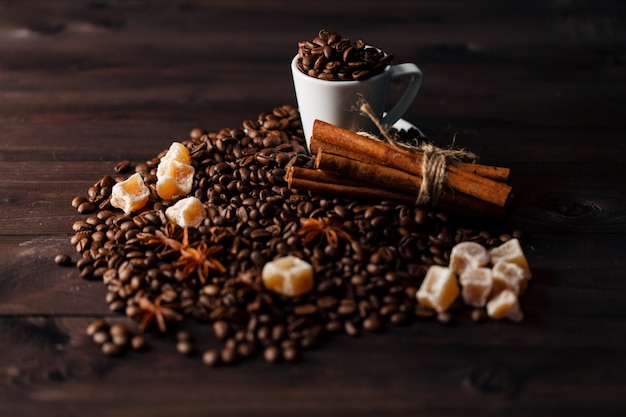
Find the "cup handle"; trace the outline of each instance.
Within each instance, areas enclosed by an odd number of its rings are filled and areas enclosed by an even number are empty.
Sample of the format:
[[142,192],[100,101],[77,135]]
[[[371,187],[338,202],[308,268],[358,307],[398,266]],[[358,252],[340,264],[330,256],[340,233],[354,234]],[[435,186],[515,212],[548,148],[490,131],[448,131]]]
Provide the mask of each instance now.
[[391,69],[391,80],[406,76],[412,76],[404,92],[397,102],[385,115],[382,119],[382,123],[386,125],[392,125],[400,119],[414,100],[421,86],[423,75],[421,70],[414,63],[404,63],[393,65]]

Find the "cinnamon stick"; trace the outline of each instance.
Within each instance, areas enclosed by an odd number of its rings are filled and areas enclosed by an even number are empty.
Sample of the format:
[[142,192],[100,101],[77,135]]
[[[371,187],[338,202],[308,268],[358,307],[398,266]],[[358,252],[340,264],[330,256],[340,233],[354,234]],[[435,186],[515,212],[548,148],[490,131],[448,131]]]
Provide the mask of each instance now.
[[[328,152],[323,148],[318,148],[314,166],[322,172],[331,172],[342,181],[348,181],[357,180],[383,190],[393,190],[407,196],[401,201],[415,201],[423,180],[419,177],[394,168],[373,163],[365,162]],[[461,193],[445,189],[439,201],[439,206],[448,210],[465,212],[469,211],[500,216],[504,214],[501,208]]]
[[[313,134],[311,140],[311,151],[316,152],[319,147],[328,144],[341,149],[347,149],[354,155],[364,155],[371,160],[376,160],[381,165],[387,165],[417,176],[421,176],[421,169],[422,155],[418,153],[411,153],[411,156],[384,142],[367,138],[350,131],[316,119],[313,128]],[[459,167],[458,163],[449,163],[447,169],[446,181],[448,186],[459,192],[500,207],[505,207],[511,194],[512,188],[506,184],[467,171]]]
[[345,178],[357,179],[363,182],[373,184],[382,188],[389,188],[401,191],[411,196],[417,196],[421,185],[421,178],[398,169],[369,162],[365,162],[345,156],[326,151],[326,147],[318,149],[314,163],[314,168],[324,171],[333,173]]
[[[449,161],[448,165],[479,176],[500,182],[507,182],[510,174],[510,169],[506,167],[502,167],[486,165],[475,163],[469,163],[458,161]],[[400,147],[393,147],[396,151],[405,155],[415,160],[416,153],[411,150]]]
[[[505,167],[501,167],[485,165],[474,163],[467,163],[452,161],[447,166],[454,166],[473,174],[499,182],[507,182],[510,174],[510,169]],[[352,149],[347,145],[342,146],[334,143],[330,143],[317,137],[311,137],[310,142],[311,153],[315,155],[321,147],[332,153],[343,155],[348,157],[366,162],[377,163],[381,161],[372,156],[358,153]],[[416,157],[414,152],[400,148],[392,148],[407,157],[415,164]]]
[[378,199],[411,202],[415,200],[412,197],[403,193],[392,191],[379,189],[370,185],[340,177],[324,171],[292,166],[287,168],[286,175],[287,184],[290,189],[303,190],[320,193],[354,198],[371,199]]
[[[507,182],[510,174],[510,169],[506,167],[489,166],[476,163],[468,163],[457,161],[452,161],[447,165],[455,166],[465,171],[499,182]],[[315,121],[313,135],[310,139],[310,148],[312,154],[316,154],[319,147],[322,146],[331,152],[344,154],[344,151],[338,152],[337,149],[342,149],[352,154],[353,159],[358,159],[354,157],[360,153],[349,148],[348,142],[327,141],[325,133],[320,137],[315,135],[315,125],[318,121]],[[371,140],[389,148],[396,152],[408,157],[412,161],[416,161],[416,153],[410,150],[399,147],[394,147],[386,142]],[[357,136],[361,141],[370,139],[350,131],[345,131],[352,134],[344,140],[351,141],[354,135]],[[319,122],[318,131],[322,129],[325,125],[336,127],[320,120]],[[418,153],[417,158],[421,163],[421,157]],[[368,158],[365,154],[361,158]],[[375,161],[376,157],[369,160]]]

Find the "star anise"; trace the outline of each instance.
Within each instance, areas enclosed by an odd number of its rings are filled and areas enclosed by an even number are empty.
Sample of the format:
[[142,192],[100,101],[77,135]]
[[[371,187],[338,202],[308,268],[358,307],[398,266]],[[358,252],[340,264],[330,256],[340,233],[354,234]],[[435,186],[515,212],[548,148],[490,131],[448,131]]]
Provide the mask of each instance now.
[[341,223],[335,220],[325,217],[320,218],[308,218],[300,219],[301,227],[298,231],[298,235],[302,236],[305,244],[310,243],[317,239],[323,237],[331,247],[336,248],[340,238],[348,241],[352,241],[352,238]]
[[171,249],[181,244],[177,238],[179,234],[176,228],[173,224],[169,224],[162,230],[156,230],[154,234],[141,232],[136,236],[144,245],[157,245],[156,251],[161,254],[161,256],[171,253]]
[[185,227],[183,241],[176,249],[180,251],[180,256],[172,264],[177,270],[177,277],[182,280],[186,279],[190,275],[195,271],[201,283],[205,283],[211,270],[223,273],[227,270],[215,256],[222,250],[222,246],[215,245],[209,247],[205,241],[198,241],[190,245],[188,241],[188,232]]
[[176,268],[175,276],[180,280],[184,280],[195,272],[202,283],[205,283],[209,276],[210,271],[216,271],[219,273],[225,273],[226,269],[216,256],[221,252],[223,247],[219,245],[209,246],[206,241],[201,240],[189,243],[189,232],[187,228],[183,229],[182,241],[177,240],[172,227],[166,227],[165,232],[157,231],[154,236],[144,240],[144,244],[159,244],[160,250],[156,250],[162,258],[176,252],[176,258],[172,261],[172,265]]
[[132,316],[139,319],[139,324],[142,331],[144,331],[155,323],[159,330],[163,332],[167,331],[167,322],[181,321],[184,317],[175,310],[176,306],[172,304],[164,304],[160,295],[154,301],[145,296],[137,298],[137,312]]

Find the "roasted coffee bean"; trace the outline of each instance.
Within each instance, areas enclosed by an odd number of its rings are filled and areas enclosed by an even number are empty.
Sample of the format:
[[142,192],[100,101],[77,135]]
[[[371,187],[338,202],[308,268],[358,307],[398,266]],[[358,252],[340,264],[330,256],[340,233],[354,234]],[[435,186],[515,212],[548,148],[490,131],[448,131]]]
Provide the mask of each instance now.
[[72,263],[72,259],[69,255],[65,254],[57,254],[54,259],[55,263],[60,266],[70,266]]
[[78,209],[78,208],[82,203],[86,201],[86,198],[80,195],[73,198],[71,203],[72,207]]
[[312,304],[305,304],[301,305],[298,305],[294,307],[294,314],[302,316],[306,316],[314,314],[318,311],[316,306]]
[[235,348],[230,347],[226,347],[221,350],[220,355],[220,361],[225,364],[234,364],[237,360],[237,353]]
[[277,324],[272,328],[271,337],[272,341],[274,342],[278,342],[285,338],[287,335],[287,329],[285,325],[281,324]]
[[85,219],[85,223],[89,225],[90,226],[95,227],[102,222],[101,221],[97,216],[90,216]]
[[368,317],[363,321],[363,329],[369,332],[374,333],[379,333],[385,331],[386,327],[383,321],[376,315],[372,315]]
[[147,163],[138,163],[135,168],[135,172],[140,174],[144,175],[149,173],[149,168]]
[[271,341],[271,331],[269,327],[267,326],[262,326],[257,329],[256,334],[256,338],[261,344],[266,345],[270,343]]
[[131,339],[131,345],[134,351],[144,351],[148,349],[149,345],[148,341],[146,339],[143,335],[134,335]]
[[218,320],[213,323],[213,330],[217,338],[222,340],[229,336],[230,331],[229,326],[227,322],[223,320]]
[[454,318],[452,314],[450,312],[446,311],[447,312],[442,312],[437,314],[437,319],[440,323],[448,325],[453,324]]
[[110,335],[107,329],[100,329],[96,331],[91,335],[93,340],[96,344],[100,344],[100,345],[106,342],[110,341]]
[[109,328],[107,322],[101,319],[99,319],[92,322],[87,326],[86,330],[86,334],[91,337],[93,337],[96,332],[102,331],[107,332],[105,331]]
[[325,327],[327,332],[330,333],[338,333],[344,330],[344,326],[341,321],[337,320],[334,320],[327,322]]
[[299,361],[301,358],[301,353],[299,349],[294,346],[288,346],[283,349],[282,354],[284,360],[291,363]]
[[108,356],[118,356],[122,354],[123,352],[123,348],[116,344],[108,341],[103,343],[101,348],[103,353]]
[[83,235],[76,236],[77,241],[78,240],[75,244],[75,246],[76,252],[81,253],[85,252],[89,247],[91,242],[89,238]]
[[238,343],[236,347],[237,356],[243,359],[249,358],[255,354],[255,350],[252,344],[247,342],[248,341],[243,341],[239,343]]
[[344,324],[344,329],[346,333],[350,336],[357,337],[360,333],[360,332],[358,328],[354,323],[350,321],[346,321]]
[[119,162],[114,166],[114,171],[118,173],[125,173],[129,171],[130,169],[131,164],[129,160],[123,160]]
[[324,296],[317,299],[316,303],[318,307],[319,308],[324,310],[333,308],[337,305],[338,301],[335,297],[329,296]]
[[96,210],[96,206],[91,202],[87,201],[84,201],[78,205],[77,210],[80,214],[86,214],[94,212]]
[[84,279],[89,280],[93,279],[94,275],[94,266],[89,264],[85,266],[80,270],[80,277]]
[[384,317],[388,317],[395,313],[398,309],[397,305],[391,304],[386,304],[379,309],[379,314]]
[[389,321],[391,323],[394,325],[399,326],[403,326],[408,324],[409,323],[409,319],[405,313],[401,312],[396,312],[390,316]]
[[177,342],[176,347],[177,351],[182,355],[191,355],[195,352],[195,348],[193,344],[193,343],[188,340],[181,340]]
[[[509,233],[503,233],[505,234],[501,234],[498,238],[499,239],[501,243],[503,243],[507,241],[512,239],[513,237],[513,235]],[[497,246],[497,243],[496,244]]]
[[194,339],[193,336],[190,331],[184,330],[179,330],[176,334],[176,339],[180,342],[188,342],[192,343]]
[[196,127],[197,128],[193,128],[189,133],[189,137],[193,140],[194,138],[195,140],[199,139],[204,135],[204,131],[200,128]]
[[121,333],[115,334],[111,333],[111,339],[113,343],[121,347],[127,347],[130,343],[130,336],[128,333],[124,332],[125,333]]
[[125,310],[126,305],[124,301],[122,300],[115,300],[109,304],[109,309],[114,312],[121,312]]
[[[81,237],[82,236],[88,236],[87,233],[92,230],[92,228],[87,222],[83,220],[79,220],[79,221],[74,222],[72,226],[72,230],[77,234],[82,233]],[[71,241],[73,245],[77,242],[75,242]]]
[[128,335],[129,331],[124,325],[120,324],[115,324],[111,326],[110,327],[109,332],[112,336],[117,335]]
[[269,345],[271,346],[266,347],[264,351],[263,352],[263,356],[266,362],[271,363],[275,363],[280,361],[281,359],[281,354],[280,350],[277,346],[273,345]]
[[205,351],[202,357],[203,362],[205,365],[213,367],[218,365],[220,361],[220,352],[214,349],[210,349],[210,350]]
[[487,312],[483,309],[476,308],[471,311],[471,318],[473,322],[480,323],[486,321],[487,317]]
[[351,315],[355,313],[357,309],[356,302],[352,299],[342,299],[339,306],[337,311],[339,315],[343,316],[347,316]]

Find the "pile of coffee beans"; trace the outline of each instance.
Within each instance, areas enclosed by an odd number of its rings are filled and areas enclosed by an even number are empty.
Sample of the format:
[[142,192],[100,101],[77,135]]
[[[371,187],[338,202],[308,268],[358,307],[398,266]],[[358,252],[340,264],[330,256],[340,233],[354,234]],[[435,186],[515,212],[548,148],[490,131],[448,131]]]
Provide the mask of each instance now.
[[[209,215],[200,227],[183,230],[168,224],[164,211],[175,202],[160,200],[155,190],[157,165],[164,151],[150,160],[133,166],[153,192],[147,206],[135,213],[125,214],[109,204],[112,184],[127,177],[104,176],[72,203],[82,217],[74,223],[71,241],[80,257],[76,263],[82,278],[101,281],[107,288],[106,302],[111,310],[135,319],[143,331],[176,335],[177,351],[186,355],[198,352],[206,365],[230,364],[259,355],[269,362],[298,361],[304,351],[320,344],[339,334],[357,335],[363,332],[377,333],[413,323],[418,317],[437,317],[434,313],[417,305],[415,294],[430,264],[447,265],[453,244],[470,239],[486,246],[495,246],[517,234],[493,235],[489,232],[460,226],[458,220],[441,211],[424,209],[391,201],[353,200],[290,190],[283,179],[288,166],[312,166],[311,157],[306,150],[298,112],[288,104],[260,114],[256,120],[246,120],[241,127],[209,133],[194,128],[183,144],[189,148],[195,172],[192,194],[203,202]],[[291,299],[266,290],[260,281],[260,271],[267,261],[292,254],[313,264],[316,287],[311,292]],[[206,278],[195,272],[187,276],[178,272],[180,252],[172,241],[188,246],[204,241],[213,261],[220,261],[225,270],[210,269]],[[305,239],[300,232],[302,218],[323,218],[351,236],[332,246],[320,232],[317,239]],[[206,324],[212,345],[200,346],[187,332],[186,325],[191,321]],[[439,319],[447,324],[453,316],[474,318],[470,309],[461,303]],[[116,164],[114,176],[133,168],[124,161],[124,171]],[[112,341],[111,330],[106,330],[101,344]],[[119,351],[111,343],[105,347],[109,354]],[[67,265],[67,258],[58,257],[58,264]]]
[[322,29],[316,37],[309,41],[302,41],[298,43],[298,52],[297,65],[301,72],[310,76],[324,80],[364,80],[380,73],[392,62],[394,55],[385,53],[374,47],[367,45],[360,39],[353,42],[349,39],[333,31]]
[[143,351],[147,350],[149,345],[143,334],[135,334],[125,326],[121,324],[115,324],[111,325],[105,320],[99,319],[90,323],[86,329],[87,336],[91,337],[94,343],[100,345],[103,353],[110,356],[117,356],[121,355],[126,351],[130,349],[137,351]]

